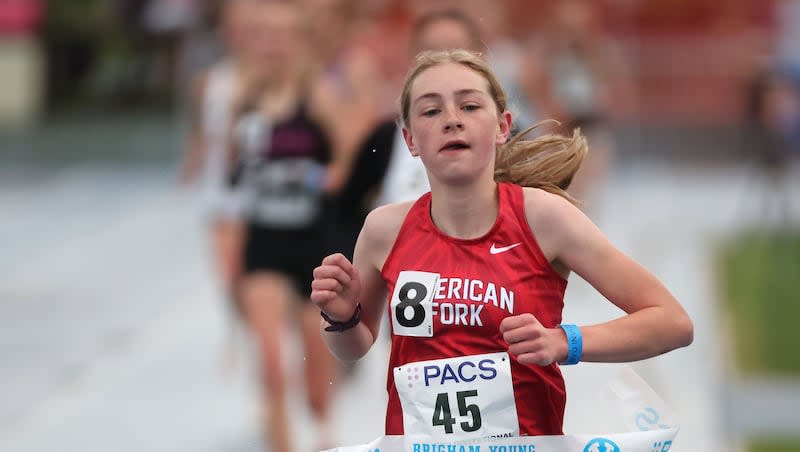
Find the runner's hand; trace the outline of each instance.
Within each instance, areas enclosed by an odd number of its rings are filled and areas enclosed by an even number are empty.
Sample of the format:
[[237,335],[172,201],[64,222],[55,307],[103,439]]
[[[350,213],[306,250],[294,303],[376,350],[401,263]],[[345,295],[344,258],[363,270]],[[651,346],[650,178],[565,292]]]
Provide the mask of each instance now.
[[530,312],[520,315],[507,317],[502,320],[499,328],[505,341],[509,344],[508,351],[513,355],[517,356],[518,361],[523,364],[534,364],[542,366],[546,366],[558,361],[563,361],[568,355],[566,336],[561,328],[551,329],[544,327]]
[[343,254],[337,253],[328,256],[323,259],[321,266],[314,269],[313,274],[311,301],[321,310],[332,319],[336,321],[345,322],[352,318],[355,312],[361,288],[357,270]]

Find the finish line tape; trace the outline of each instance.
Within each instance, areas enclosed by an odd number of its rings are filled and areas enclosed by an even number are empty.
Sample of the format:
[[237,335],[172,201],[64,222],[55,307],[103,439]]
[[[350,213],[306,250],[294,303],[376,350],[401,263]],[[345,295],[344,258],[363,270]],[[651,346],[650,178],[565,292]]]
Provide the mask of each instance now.
[[623,365],[619,373],[608,382],[610,393],[620,412],[628,432],[597,435],[570,434],[561,436],[528,436],[497,438],[464,439],[451,436],[439,437],[382,436],[367,444],[339,447],[328,451],[333,452],[668,452],[679,430],[671,410],[659,396],[629,366]]

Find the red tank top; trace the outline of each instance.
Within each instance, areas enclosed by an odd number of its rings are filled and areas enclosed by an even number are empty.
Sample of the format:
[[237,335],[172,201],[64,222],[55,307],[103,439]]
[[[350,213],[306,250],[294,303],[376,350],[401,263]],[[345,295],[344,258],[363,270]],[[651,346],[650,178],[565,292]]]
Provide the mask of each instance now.
[[[498,183],[499,213],[491,231],[479,238],[466,240],[449,237],[437,229],[430,218],[431,194],[424,194],[409,211],[381,272],[391,296],[394,292],[399,273],[408,270],[438,273],[440,277],[433,301],[433,337],[419,337],[396,335],[393,327],[387,387],[389,395],[386,420],[386,435],[402,435],[404,431],[402,406],[395,385],[393,369],[412,362],[507,351],[508,347],[499,330],[500,321],[507,316],[531,313],[548,329],[560,325],[566,281],[554,271],[539,247],[526,219],[522,187],[509,183]],[[510,354],[512,383],[520,435],[561,435],[566,398],[563,378],[557,364],[544,367],[521,364]]]

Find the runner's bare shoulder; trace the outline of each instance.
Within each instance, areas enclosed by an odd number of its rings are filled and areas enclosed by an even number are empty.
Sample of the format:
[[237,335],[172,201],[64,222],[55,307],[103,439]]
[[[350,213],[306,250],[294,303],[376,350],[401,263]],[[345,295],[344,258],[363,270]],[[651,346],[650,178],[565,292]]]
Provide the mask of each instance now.
[[388,255],[399,233],[400,229],[407,214],[413,205],[413,201],[391,204],[379,207],[370,212],[366,219],[360,235],[359,242],[370,249],[370,253],[376,258],[376,262],[382,263]]

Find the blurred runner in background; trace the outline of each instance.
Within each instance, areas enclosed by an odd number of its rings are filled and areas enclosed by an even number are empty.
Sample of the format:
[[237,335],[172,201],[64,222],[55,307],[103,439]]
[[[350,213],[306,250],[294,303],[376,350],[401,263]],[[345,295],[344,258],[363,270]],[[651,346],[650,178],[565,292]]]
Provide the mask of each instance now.
[[[241,314],[242,307],[238,292],[242,271],[245,231],[243,219],[244,197],[242,192],[229,185],[228,178],[231,171],[232,156],[229,138],[235,100],[243,95],[246,75],[256,63],[250,49],[257,35],[252,18],[259,0],[227,0],[221,5],[219,34],[226,47],[226,55],[210,68],[197,76],[192,90],[191,123],[187,150],[180,174],[182,182],[187,183],[200,179],[204,214],[210,228],[215,268],[219,271],[222,284],[237,313]],[[235,359],[235,336],[231,336],[227,358]]]
[[328,182],[328,166],[333,157],[330,134],[319,114],[319,99],[311,93],[312,73],[306,16],[298,3],[289,1],[260,2],[251,15],[258,29],[252,43],[256,64],[253,71],[247,74],[246,90],[235,108],[235,120],[231,139],[239,167],[230,182],[247,192],[247,231],[244,275],[241,294],[248,323],[257,341],[263,390],[264,437],[272,452],[291,451],[291,420],[287,407],[287,391],[292,389],[287,380],[287,361],[281,356],[286,350],[288,334],[298,327],[304,345],[305,387],[311,411],[318,424],[320,448],[330,441],[329,408],[334,385],[336,365],[320,336],[318,311],[308,302],[313,269],[323,255],[328,224],[324,207],[325,189],[332,189]]

